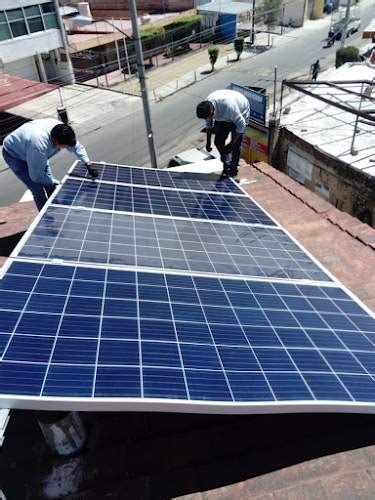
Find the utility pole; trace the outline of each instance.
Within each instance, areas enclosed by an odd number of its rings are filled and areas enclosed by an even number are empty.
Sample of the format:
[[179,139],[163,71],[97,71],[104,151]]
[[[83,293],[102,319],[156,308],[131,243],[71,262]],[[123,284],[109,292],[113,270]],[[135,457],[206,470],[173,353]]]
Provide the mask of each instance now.
[[60,8],[58,0],[53,0],[56,15],[59,28],[61,33],[61,37],[66,58],[67,68],[67,74],[63,76],[66,78],[66,83],[73,84],[75,83],[75,79],[74,70],[70,55],[68,40],[66,32],[64,23],[60,13]]
[[141,93],[143,103],[145,123],[150,157],[151,161],[151,165],[153,168],[157,168],[157,162],[152,128],[150,110],[144,64],[142,46],[139,33],[136,5],[135,0],[129,0],[129,8],[131,17],[131,21],[136,54],[138,75],[140,83]]
[[344,20],[344,26],[341,37],[341,41],[340,48],[343,48],[345,44],[347,33],[348,25],[350,17],[351,4],[351,0],[347,0],[345,17]]
[[254,45],[255,39],[255,0],[252,0],[252,16],[251,33],[251,41],[250,39],[251,45]]

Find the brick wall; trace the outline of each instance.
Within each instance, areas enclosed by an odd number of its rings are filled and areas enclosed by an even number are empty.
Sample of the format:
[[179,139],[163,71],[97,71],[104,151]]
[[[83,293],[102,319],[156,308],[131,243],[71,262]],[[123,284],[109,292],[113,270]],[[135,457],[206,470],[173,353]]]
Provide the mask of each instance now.
[[[372,226],[375,227],[375,179],[339,160],[319,150],[293,133],[285,127],[281,127],[273,162],[274,166],[290,175],[287,164],[289,148],[312,166],[311,175],[306,175],[303,183],[307,188],[326,199],[337,208],[354,216],[365,222],[370,222],[365,217],[372,219]],[[302,163],[300,172],[304,175]]]

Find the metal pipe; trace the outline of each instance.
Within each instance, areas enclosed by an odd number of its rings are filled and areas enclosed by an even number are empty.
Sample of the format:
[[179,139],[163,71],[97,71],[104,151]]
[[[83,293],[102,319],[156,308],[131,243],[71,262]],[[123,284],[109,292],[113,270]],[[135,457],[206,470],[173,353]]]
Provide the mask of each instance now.
[[283,104],[284,86],[284,81],[283,79],[281,86],[280,104],[279,107],[279,119],[281,123],[282,106]]
[[129,61],[128,51],[127,48],[126,39],[124,36],[123,41],[125,51],[127,66],[129,76],[131,76],[131,71]]
[[116,39],[115,42],[116,54],[117,58],[118,68],[121,72],[122,67],[121,66],[121,62],[119,50],[118,43]]
[[277,82],[277,66],[275,66],[274,69],[274,83],[273,100],[273,116],[276,117],[276,100]]
[[135,0],[129,0],[129,7],[131,18],[133,37],[135,44],[138,74],[140,83],[141,93],[143,104],[144,116],[151,164],[152,168],[157,168],[157,162],[151,120],[150,110],[144,64],[142,48],[138,26],[136,4]]
[[351,0],[347,0],[345,17],[344,20],[344,28],[342,33],[341,38],[340,48],[343,48],[345,44],[347,34],[348,24],[350,16],[351,2]]
[[342,110],[359,116],[363,118],[372,122],[375,122],[375,117],[369,116],[369,114],[365,112],[344,105],[323,97],[324,96],[314,94],[314,93],[307,90],[289,81],[284,81],[285,85],[293,89],[301,92],[309,96],[320,100],[334,107],[336,107]]
[[68,83],[73,84],[75,83],[75,78],[73,65],[71,60],[67,36],[64,23],[61,16],[59,8],[59,4],[58,0],[53,0],[57,19],[61,34],[63,45],[64,50],[66,55],[68,70],[67,76],[69,80]]
[[[352,155],[354,155],[358,154],[358,150],[357,152],[354,148],[355,137],[357,130],[359,116],[357,114],[354,126],[353,134],[351,142],[350,151]],[[362,94],[361,96],[358,109],[359,111],[361,110],[362,102]],[[363,85],[364,87],[363,83],[361,89],[361,94],[364,92],[363,91]]]
[[250,41],[251,45],[254,45],[255,39],[255,0],[252,0],[252,16],[251,33],[251,39]]

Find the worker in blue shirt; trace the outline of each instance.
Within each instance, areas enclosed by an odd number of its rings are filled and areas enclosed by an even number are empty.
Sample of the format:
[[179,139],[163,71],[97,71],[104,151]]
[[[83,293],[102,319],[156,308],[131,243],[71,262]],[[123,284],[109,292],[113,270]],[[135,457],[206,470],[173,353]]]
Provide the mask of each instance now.
[[33,195],[37,207],[40,211],[47,199],[53,192],[58,182],[52,175],[48,160],[62,149],[67,149],[75,154],[80,161],[85,164],[89,173],[93,177],[97,176],[96,170],[93,168],[85,149],[76,139],[74,130],[68,125],[53,119],[39,119],[24,124],[11,133],[3,140],[3,156],[5,161],[14,173],[27,187]]

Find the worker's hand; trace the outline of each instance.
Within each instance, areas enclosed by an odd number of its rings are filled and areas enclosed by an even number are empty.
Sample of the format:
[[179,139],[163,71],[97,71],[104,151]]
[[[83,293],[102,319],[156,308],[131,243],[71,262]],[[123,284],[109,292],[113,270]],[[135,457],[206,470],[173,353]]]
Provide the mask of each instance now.
[[87,163],[86,165],[87,171],[91,178],[94,179],[98,177],[98,173],[96,169],[93,167],[91,163]]
[[230,143],[225,146],[224,147],[223,151],[225,155],[229,154],[232,151],[233,147],[232,143]]
[[212,150],[212,148],[210,144],[208,142],[206,145],[206,150],[207,152],[211,152]]

